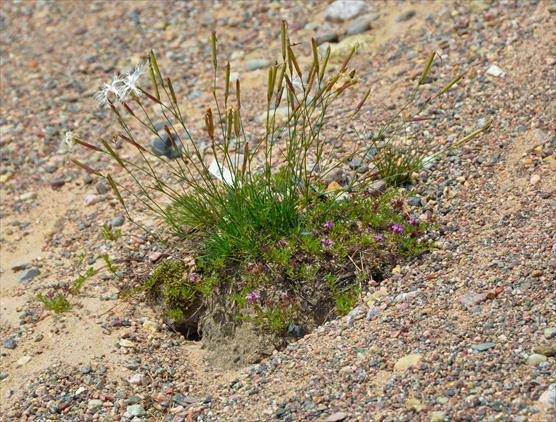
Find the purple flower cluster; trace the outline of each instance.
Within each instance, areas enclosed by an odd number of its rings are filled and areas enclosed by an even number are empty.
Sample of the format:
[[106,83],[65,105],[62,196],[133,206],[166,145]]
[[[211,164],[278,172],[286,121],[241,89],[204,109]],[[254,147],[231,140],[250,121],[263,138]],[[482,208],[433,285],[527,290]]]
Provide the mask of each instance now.
[[403,233],[404,229],[403,225],[396,223],[391,226],[392,233],[393,232],[398,234]]
[[254,303],[255,302],[260,298],[260,294],[256,291],[251,291],[251,292],[247,294],[246,298],[250,303]]
[[334,222],[330,220],[329,220],[322,225],[322,226],[324,229],[329,230],[335,226]]
[[334,245],[334,241],[326,237],[322,238],[321,242],[324,247],[329,247]]
[[381,234],[379,233],[374,236],[375,240],[375,241],[379,242],[383,240],[384,238],[385,237]]

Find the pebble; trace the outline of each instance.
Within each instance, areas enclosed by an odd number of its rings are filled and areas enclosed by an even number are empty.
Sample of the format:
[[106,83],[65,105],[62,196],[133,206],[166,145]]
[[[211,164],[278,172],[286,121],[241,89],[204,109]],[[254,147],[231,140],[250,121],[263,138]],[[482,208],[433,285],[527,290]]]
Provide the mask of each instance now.
[[27,364],[31,359],[31,357],[29,356],[23,356],[16,362],[17,366],[23,366]]
[[533,348],[533,351],[538,354],[545,355],[543,356],[551,357],[556,355],[556,344],[551,344],[553,345],[538,345]]
[[120,215],[113,217],[110,222],[111,227],[119,227],[123,225],[125,220],[124,216]]
[[430,422],[444,422],[446,417],[446,415],[444,412],[440,411],[434,411],[436,412],[432,412],[430,416]]
[[367,5],[365,1],[359,0],[336,0],[327,7],[325,11],[325,19],[334,22],[343,22],[352,19],[356,17],[367,10]]
[[142,405],[137,404],[133,404],[135,405],[128,406],[125,413],[125,416],[129,418],[134,417],[141,417],[146,415],[146,412]]
[[543,334],[546,339],[550,339],[556,336],[556,327],[550,327],[545,329],[544,328]]
[[490,66],[489,66],[486,72],[486,74],[491,76],[498,77],[503,77],[505,74],[505,72],[498,66],[494,64]]
[[273,63],[272,61],[265,59],[252,59],[254,60],[249,60],[246,64],[246,70],[248,71],[252,71],[260,69],[264,69],[270,67]]
[[419,354],[410,354],[405,356],[404,356],[397,361],[394,366],[394,370],[399,372],[404,371],[408,369],[417,365],[420,361],[423,355]]
[[51,180],[50,179],[49,183],[51,187],[56,188],[62,187],[65,183],[65,179],[63,178],[56,178]]
[[488,298],[487,294],[483,293],[470,293],[460,297],[459,300],[460,303],[467,308],[470,308],[479,304],[483,302]]
[[527,364],[532,366],[536,366],[539,364],[547,361],[547,357],[544,355],[535,353],[528,356],[527,360]]
[[329,416],[325,419],[325,421],[330,422],[337,422],[345,420],[348,416],[346,413],[342,412],[337,412]]
[[412,9],[403,13],[396,18],[396,22],[403,22],[407,21],[411,19],[416,15],[416,11]]
[[17,343],[15,339],[12,337],[13,338],[9,338],[3,341],[3,346],[4,348],[12,350],[16,348],[17,347]]
[[366,31],[372,27],[372,23],[378,19],[380,15],[377,13],[372,13],[365,15],[358,18],[348,25],[346,32],[348,36],[352,35],[356,35]]
[[497,344],[492,342],[491,342],[487,342],[485,343],[481,343],[473,346],[472,349],[476,351],[482,352],[494,347]]
[[89,409],[93,409],[98,408],[103,406],[103,401],[98,399],[92,399],[88,401],[87,406]]
[[25,282],[33,280],[36,277],[40,274],[40,270],[37,268],[30,268],[24,272],[18,277],[18,281],[21,282]]

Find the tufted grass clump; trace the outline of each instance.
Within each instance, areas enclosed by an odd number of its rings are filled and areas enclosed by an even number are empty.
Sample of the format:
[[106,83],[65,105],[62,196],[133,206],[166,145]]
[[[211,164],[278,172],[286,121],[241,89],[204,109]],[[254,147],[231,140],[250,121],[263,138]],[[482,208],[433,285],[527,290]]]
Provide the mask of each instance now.
[[[169,231],[178,241],[178,249],[189,248],[195,256],[193,266],[174,259],[159,264],[145,283],[143,290],[164,300],[168,317],[181,322],[202,324],[216,315],[232,314],[237,321],[250,321],[273,332],[295,336],[335,315],[348,313],[368,284],[386,278],[390,267],[403,256],[416,256],[431,247],[424,236],[431,228],[430,221],[417,221],[403,205],[404,201],[396,187],[407,183],[414,172],[422,168],[426,151],[399,149],[398,138],[408,124],[461,79],[461,74],[428,99],[412,114],[408,112],[431,68],[435,55],[431,55],[408,104],[381,128],[370,142],[353,152],[338,155],[332,144],[326,141],[325,131],[340,124],[336,113],[338,102],[360,82],[350,64],[355,48],[342,64],[335,68],[329,67],[330,48],[322,55],[313,39],[308,67],[298,61],[297,44],[291,41],[282,21],[280,58],[269,68],[267,88],[261,95],[264,99],[264,123],[258,128],[246,128],[242,105],[240,80],[232,81],[230,64],[219,64],[215,32],[210,39],[213,75],[211,91],[214,106],[204,112],[204,135],[194,135],[170,77],[164,76],[152,51],[148,56],[149,88],[138,86],[143,68],[118,76],[100,92],[97,98],[111,109],[120,128],[111,140],[101,139],[100,147],[73,137],[74,142],[111,158],[120,171],[118,177],[102,173],[79,161],[73,161],[88,172],[105,178],[131,221],[160,239]],[[376,171],[366,175],[353,175],[347,185],[327,182],[326,176],[343,163],[358,156],[367,157],[370,148],[377,149],[371,160]],[[132,217],[130,199],[156,215],[167,229],[154,231]],[[357,116],[371,92],[366,89],[346,114],[348,123]],[[369,185],[379,177],[395,189],[371,193]],[[157,146],[145,147],[140,138],[145,131],[155,136]],[[455,148],[480,133],[485,127],[463,139]],[[210,315],[217,301],[220,310]],[[117,145],[127,146],[127,152],[117,149]],[[427,156],[433,159],[446,151]],[[118,234],[107,232],[109,238]]]

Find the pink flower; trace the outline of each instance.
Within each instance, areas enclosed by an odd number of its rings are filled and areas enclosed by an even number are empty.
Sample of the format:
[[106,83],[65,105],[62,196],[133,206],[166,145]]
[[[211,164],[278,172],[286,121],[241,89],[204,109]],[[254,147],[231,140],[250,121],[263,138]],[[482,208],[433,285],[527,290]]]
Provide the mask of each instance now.
[[410,218],[408,223],[411,225],[415,225],[417,224],[416,220],[412,217]]
[[378,242],[382,240],[383,240],[384,236],[383,235],[379,233],[380,234],[376,234],[374,238],[376,239],[374,240]]
[[391,226],[391,230],[395,233],[402,233],[404,230],[403,226],[400,224],[396,223]]
[[333,245],[334,245],[334,241],[326,237],[323,238],[322,238],[321,242],[324,247],[329,247]]
[[329,220],[323,224],[322,227],[327,230],[328,230],[334,227],[335,225],[333,221]]
[[284,239],[282,239],[278,241],[278,245],[280,248],[284,248],[288,246],[288,242]]
[[259,293],[255,291],[251,291],[246,297],[247,301],[251,302],[249,303],[253,303],[256,301],[260,298],[260,294]]

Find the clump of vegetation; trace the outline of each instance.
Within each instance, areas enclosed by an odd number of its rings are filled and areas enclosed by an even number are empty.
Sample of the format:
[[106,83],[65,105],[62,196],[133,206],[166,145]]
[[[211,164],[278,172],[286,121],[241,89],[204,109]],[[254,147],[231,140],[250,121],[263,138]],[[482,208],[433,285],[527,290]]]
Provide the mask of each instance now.
[[[71,310],[72,304],[69,297],[75,297],[80,294],[86,282],[99,273],[103,271],[107,271],[118,276],[118,267],[112,261],[108,255],[102,255],[101,258],[104,261],[105,265],[98,268],[88,267],[84,270],[86,255],[81,254],[75,267],[80,271],[77,277],[72,282],[65,283],[57,287],[51,289],[45,294],[40,292],[37,296],[37,300],[42,303],[44,307],[48,310],[58,314]],[[103,227],[103,237],[105,232]]]
[[[114,137],[138,153],[130,159],[102,139],[100,147],[75,138],[73,142],[107,155],[122,169],[127,178],[114,178],[75,160],[78,166],[107,180],[130,220],[148,231],[133,219],[127,201],[132,197],[164,221],[172,234],[195,252],[195,268],[187,268],[181,260],[166,260],[154,270],[144,285],[144,290],[163,299],[167,305],[167,313],[172,319],[182,321],[199,312],[211,312],[215,296],[226,296],[227,310],[239,321],[251,321],[275,333],[287,334],[295,324],[311,328],[334,315],[348,313],[369,281],[382,279],[390,266],[404,255],[416,256],[429,248],[424,236],[431,228],[428,221],[417,221],[404,207],[399,191],[369,192],[369,183],[380,177],[394,187],[409,182],[412,173],[423,167],[425,153],[399,148],[396,135],[437,97],[448,91],[462,76],[456,77],[408,118],[408,107],[415,103],[416,93],[427,77],[435,57],[431,55],[410,101],[372,140],[374,172],[369,175],[354,175],[347,186],[325,182],[326,176],[342,162],[359,155],[368,160],[369,147],[338,157],[324,135],[330,123],[338,123],[331,115],[340,98],[359,82],[355,71],[349,67],[355,48],[339,68],[329,69],[330,48],[321,56],[313,39],[311,46],[312,60],[307,69],[301,66],[283,22],[281,30],[281,60],[269,68],[263,129],[248,135],[242,114],[240,81],[232,82],[230,65],[219,66],[216,34],[211,36],[213,78],[211,91],[215,106],[206,110],[204,120],[209,146],[204,150],[189,128],[170,78],[163,76],[154,54],[150,52],[147,65],[151,86],[148,90],[138,84],[143,68],[117,77],[96,96],[111,109],[121,129]],[[159,142],[157,148],[148,149],[140,141],[137,126],[153,134]],[[354,119],[370,94],[368,90],[348,114],[348,119]],[[164,124],[155,124],[154,112],[163,117]],[[467,141],[486,128],[482,128],[462,140]]]

